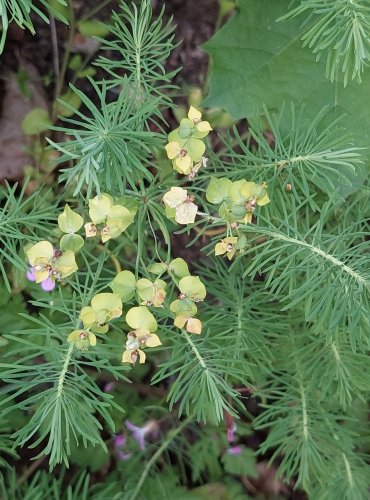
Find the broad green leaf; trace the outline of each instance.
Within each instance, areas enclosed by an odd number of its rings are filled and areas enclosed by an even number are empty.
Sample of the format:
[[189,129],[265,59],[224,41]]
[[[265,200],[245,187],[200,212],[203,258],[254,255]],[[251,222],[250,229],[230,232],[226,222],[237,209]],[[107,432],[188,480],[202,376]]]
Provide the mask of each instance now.
[[250,449],[243,446],[236,446],[231,448],[223,455],[222,460],[224,465],[225,471],[231,474],[240,475],[249,477],[254,478],[258,478],[258,473],[256,467],[256,462],[254,456],[254,452]]
[[325,76],[326,67],[324,57],[317,62],[309,47],[302,48],[301,34],[301,25],[305,18],[299,17],[282,22],[275,22],[288,11],[289,3],[285,0],[238,0],[238,13],[204,46],[212,59],[212,72],[210,86],[210,93],[204,104],[206,106],[218,106],[226,110],[235,118],[251,117],[260,113],[264,103],[269,110],[280,110],[285,102],[292,102],[297,105],[305,103],[307,118],[312,119],[327,105],[329,109],[328,122],[344,114],[346,128],[355,135],[355,146],[369,147],[370,139],[370,102],[368,98],[370,91],[370,71],[365,71],[361,84],[351,80],[345,88],[342,81],[336,79],[332,84]]
[[130,300],[134,297],[136,290],[136,281],[135,277],[133,273],[129,271],[120,271],[116,276],[110,285],[109,285],[113,292],[119,296],[124,303],[128,302]]
[[71,20],[71,10],[68,6],[66,1],[60,0],[49,0],[48,3],[48,7],[51,12],[57,19],[61,20],[67,24],[69,24]]
[[64,117],[69,117],[75,114],[75,110],[79,109],[82,103],[81,98],[75,93],[70,88],[67,92],[61,95],[54,104],[55,108],[57,114]]
[[158,327],[156,320],[152,313],[151,313],[146,306],[137,306],[139,307],[134,307],[130,309],[126,315],[126,321],[129,326],[134,329],[146,329],[152,332],[156,331]]
[[68,234],[72,234],[77,232],[82,226],[84,221],[82,217],[77,213],[70,208],[68,204],[66,204],[63,213],[58,216],[58,225],[61,231]]
[[110,32],[106,25],[98,21],[92,20],[86,20],[84,21],[78,21],[77,25],[80,32],[86,38],[95,36],[104,38]]
[[29,135],[36,135],[44,131],[48,130],[51,125],[51,122],[47,110],[40,108],[35,108],[27,113],[22,122],[21,127],[24,134]]
[[69,250],[75,253],[79,251],[83,246],[84,244],[84,240],[82,236],[75,234],[64,234],[60,241],[60,249],[64,251],[68,251]]
[[229,196],[229,192],[232,182],[227,178],[212,178],[207,188],[206,193],[206,197],[209,202],[213,204],[218,204],[220,203]]

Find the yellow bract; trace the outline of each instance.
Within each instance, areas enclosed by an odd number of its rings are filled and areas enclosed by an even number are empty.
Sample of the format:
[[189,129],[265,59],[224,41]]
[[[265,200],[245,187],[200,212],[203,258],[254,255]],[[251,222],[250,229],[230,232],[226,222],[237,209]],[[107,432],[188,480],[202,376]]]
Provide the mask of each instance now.
[[226,252],[228,260],[232,260],[236,252],[236,250],[235,246],[239,238],[235,237],[229,237],[222,239],[220,242],[215,245],[215,254],[216,256],[225,254]]
[[188,117],[194,124],[196,128],[199,132],[208,132],[213,130],[208,121],[201,121],[201,113],[197,109],[192,106],[191,105],[188,113]]
[[187,198],[187,190],[184,189],[180,187],[172,187],[171,190],[164,195],[163,198],[164,203],[168,205],[171,208],[175,208],[184,203]]
[[80,350],[86,351],[90,345],[95,347],[96,343],[96,336],[92,332],[84,330],[76,330],[72,332],[68,335],[67,341],[70,342],[75,342],[76,347]]
[[193,163],[191,158],[188,153],[186,149],[177,142],[171,140],[165,147],[169,159],[173,160],[174,165],[180,173],[187,174],[191,171]]
[[200,320],[196,318],[190,317],[186,315],[179,315],[178,317],[177,315],[174,321],[174,325],[178,327],[179,328],[183,328],[186,324],[186,329],[189,333],[200,334],[201,334],[202,328],[202,324]]

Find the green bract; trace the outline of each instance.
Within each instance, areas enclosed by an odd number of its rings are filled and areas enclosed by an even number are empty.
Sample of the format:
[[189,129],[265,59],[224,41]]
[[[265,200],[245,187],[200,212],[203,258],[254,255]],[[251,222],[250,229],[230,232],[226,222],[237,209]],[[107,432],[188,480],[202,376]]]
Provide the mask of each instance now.
[[126,321],[129,326],[134,329],[142,329],[147,330],[150,332],[155,332],[158,327],[156,320],[152,313],[150,312],[146,306],[137,306],[139,307],[134,307],[129,310],[126,315]]
[[65,234],[60,240],[60,249],[64,251],[70,250],[71,251],[75,253],[77,252],[83,247],[84,243],[84,239],[80,235],[74,234]]
[[123,199],[120,203],[116,203],[110,195],[106,194],[101,194],[101,195],[89,200],[89,213],[92,223],[88,223],[85,225],[86,237],[94,237],[97,232],[96,225],[101,224],[105,225],[101,229],[101,240],[104,243],[112,238],[118,238],[127,228],[133,221],[136,213],[135,204],[131,204],[131,210],[122,205]]
[[113,281],[109,285],[113,292],[119,296],[124,303],[129,301],[134,297],[136,289],[136,279],[133,273],[129,271],[120,271],[116,276]]
[[119,296],[113,293],[99,293],[92,298],[91,302],[91,306],[84,307],[81,311],[79,316],[84,325],[85,328],[91,328],[94,332],[101,333],[106,333],[110,327],[106,324],[113,319],[120,317],[122,314],[122,302]]
[[232,184],[231,180],[227,178],[218,178],[212,177],[207,189],[206,193],[206,197],[209,202],[213,204],[220,204],[224,199],[228,198],[230,189]]
[[77,232],[82,226],[84,221],[82,217],[77,213],[70,208],[68,204],[66,204],[63,213],[58,216],[58,225],[61,231],[68,234],[73,234]]
[[156,307],[160,307],[165,298],[166,294],[165,290],[166,284],[163,280],[158,279],[153,283],[149,280],[145,278],[138,280],[136,284],[138,296],[148,305],[152,305]]
[[176,258],[169,263],[168,270],[169,272],[174,274],[176,278],[182,278],[186,276],[190,275],[188,264],[181,258]]
[[206,296],[206,290],[204,285],[198,276],[186,276],[179,280],[178,286],[181,292],[181,293],[195,301],[202,301]]

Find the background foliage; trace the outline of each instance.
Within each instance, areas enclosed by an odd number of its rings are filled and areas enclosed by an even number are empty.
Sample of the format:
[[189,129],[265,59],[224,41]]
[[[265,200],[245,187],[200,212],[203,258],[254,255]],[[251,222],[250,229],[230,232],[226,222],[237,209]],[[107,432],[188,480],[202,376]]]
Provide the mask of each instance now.
[[[290,4],[282,0],[239,1],[235,14],[205,46],[212,59],[209,97],[195,106],[222,106],[236,119],[247,117],[228,130],[219,129],[204,140],[208,159],[194,177],[180,176],[164,153],[168,134],[187,113],[188,107],[174,107],[176,69],[167,69],[166,60],[176,47],[172,22],[165,20],[163,10],[155,17],[149,0],[136,4],[122,2],[100,38],[102,52],[94,65],[101,73],[88,76],[88,90],[72,84],[61,104],[69,112],[53,125],[47,140],[55,159],[50,187],[23,183],[0,187],[0,267],[3,278],[0,289],[1,333],[0,452],[0,490],[3,498],[123,498],[236,499],[259,494],[261,477],[272,470],[274,488],[265,494],[292,496],[292,488],[301,489],[312,499],[364,499],[369,492],[369,309],[370,269],[369,265],[368,148],[370,129],[366,101],[369,10],[363,2],[304,0]],[[56,222],[66,202],[88,222],[88,199],[107,191],[116,205],[128,212],[131,221],[119,235],[103,244],[98,238],[88,238],[76,253],[78,272],[65,278],[51,293],[25,280],[27,246],[47,238],[57,249],[61,232]],[[108,334],[97,330],[97,344],[81,351],[69,336],[82,327],[80,313],[96,294],[109,291],[115,276],[123,270],[127,273],[118,287],[125,314],[111,320]],[[207,286],[206,301],[195,301],[204,327],[200,336],[176,326],[170,302],[178,300],[181,280],[190,273]],[[135,307],[135,321],[157,325],[162,345],[147,350],[147,364],[121,364],[128,332],[134,328],[125,313]],[[256,207],[251,224],[241,223],[235,212],[245,208],[213,185],[227,184],[232,182],[234,196],[243,179],[266,186],[270,203]],[[180,226],[167,213],[161,199],[172,187],[185,188],[199,208],[195,222]],[[167,294],[161,308],[144,300],[137,279],[164,279]],[[215,244],[232,235],[239,239],[235,259],[215,256]],[[202,110],[214,129],[213,117],[227,116]],[[22,467],[17,452],[28,465]]]

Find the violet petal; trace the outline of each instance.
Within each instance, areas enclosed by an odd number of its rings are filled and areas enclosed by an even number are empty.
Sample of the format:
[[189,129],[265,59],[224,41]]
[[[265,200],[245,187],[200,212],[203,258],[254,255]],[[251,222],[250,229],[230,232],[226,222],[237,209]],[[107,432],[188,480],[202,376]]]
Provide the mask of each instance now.
[[43,281],[42,280],[41,287],[43,290],[48,292],[53,290],[55,287],[55,280],[50,277]]
[[240,455],[242,452],[242,447],[240,446],[236,446],[228,448],[227,453],[227,454],[232,455]]
[[29,267],[29,269],[26,273],[26,276],[29,281],[34,282],[36,281],[35,270],[34,272],[34,267]]

